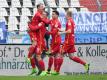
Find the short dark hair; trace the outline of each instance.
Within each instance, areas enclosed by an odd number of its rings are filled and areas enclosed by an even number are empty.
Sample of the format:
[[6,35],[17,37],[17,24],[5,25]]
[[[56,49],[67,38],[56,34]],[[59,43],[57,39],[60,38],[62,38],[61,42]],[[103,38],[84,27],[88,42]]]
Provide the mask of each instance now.
[[49,13],[46,11],[44,11],[48,17]]
[[37,3],[37,8],[39,8],[41,4],[42,5],[44,4],[40,3],[38,5]]
[[57,15],[59,16],[59,12],[55,10],[53,12]]

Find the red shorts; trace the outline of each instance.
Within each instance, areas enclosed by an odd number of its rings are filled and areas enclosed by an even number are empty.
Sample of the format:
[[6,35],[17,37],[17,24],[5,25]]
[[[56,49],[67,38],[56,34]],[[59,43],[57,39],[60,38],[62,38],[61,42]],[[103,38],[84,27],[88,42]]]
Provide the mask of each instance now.
[[36,32],[27,31],[29,32],[28,33],[30,37],[31,41],[36,41],[37,40],[36,33]]
[[42,41],[42,45],[40,41],[39,43],[38,41],[36,51],[35,53],[38,55],[41,55],[44,49],[45,51],[46,48],[45,42],[43,43]]
[[63,51],[64,49],[64,53],[69,53],[67,54],[72,53],[76,52],[75,45],[69,45],[66,44],[62,45],[62,47]]
[[56,54],[60,53],[60,43],[56,44],[51,44],[51,48],[52,54]]

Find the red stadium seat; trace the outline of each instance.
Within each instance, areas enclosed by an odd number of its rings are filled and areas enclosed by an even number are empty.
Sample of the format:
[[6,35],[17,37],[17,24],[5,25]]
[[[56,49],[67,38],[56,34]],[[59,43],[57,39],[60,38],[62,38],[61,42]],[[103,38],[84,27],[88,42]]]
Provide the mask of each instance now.
[[88,11],[93,11],[94,12],[99,11],[97,1],[95,0],[78,0],[80,1],[80,5],[88,8],[90,10]]
[[107,11],[107,0],[99,0],[101,4],[101,11]]

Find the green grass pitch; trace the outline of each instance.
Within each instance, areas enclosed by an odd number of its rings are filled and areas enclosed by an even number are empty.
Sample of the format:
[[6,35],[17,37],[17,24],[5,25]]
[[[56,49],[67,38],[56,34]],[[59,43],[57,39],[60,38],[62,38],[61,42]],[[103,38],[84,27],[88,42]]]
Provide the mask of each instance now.
[[61,76],[0,76],[0,80],[107,80],[107,75],[63,75]]

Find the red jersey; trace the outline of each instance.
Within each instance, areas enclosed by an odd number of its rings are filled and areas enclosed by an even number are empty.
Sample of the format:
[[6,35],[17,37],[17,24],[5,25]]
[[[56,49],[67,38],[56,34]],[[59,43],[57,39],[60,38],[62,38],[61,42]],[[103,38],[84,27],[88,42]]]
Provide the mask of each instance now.
[[63,52],[66,53],[70,54],[76,52],[75,45],[74,46],[75,42],[74,33],[75,24],[73,20],[72,19],[71,17],[67,22],[66,25],[66,31],[71,30],[71,33],[66,33],[65,38],[64,45],[63,43],[61,50],[63,54]]
[[32,19],[30,24],[33,26],[35,26],[39,24],[40,21],[41,23],[41,18],[42,12],[41,14],[38,10],[37,12]]
[[67,22],[66,25],[66,31],[70,29],[71,31],[71,33],[66,33],[65,38],[65,42],[64,43],[72,45],[74,45],[75,41],[74,36],[74,32],[75,24],[73,20],[72,19],[71,17]]
[[52,44],[61,43],[61,37],[58,33],[60,28],[61,28],[61,24],[59,20],[58,19],[54,20],[53,19],[50,21],[51,31],[50,32],[52,36],[52,43],[51,41]]
[[30,36],[31,40],[37,40],[36,36],[36,32],[35,28],[39,28],[38,27],[39,22],[41,22],[41,13],[37,11],[37,12],[33,18],[32,19],[30,23],[28,23],[28,25],[30,29],[30,31],[28,31],[28,32]]
[[35,37],[35,40],[38,32],[37,30],[41,28],[41,26],[39,26],[40,21],[41,22],[48,23],[48,20],[47,19],[43,19],[42,17],[42,13],[41,13],[37,11],[37,12],[34,17],[33,17],[31,21],[28,25],[30,29],[30,31],[28,32],[30,36],[30,37],[32,41],[32,37],[34,39]]
[[42,42],[40,41],[43,40],[46,32],[45,24],[42,22],[41,21],[42,26],[37,30],[37,34],[38,42]]
[[[39,26],[38,29],[36,30],[37,36],[39,42],[44,39],[44,38],[46,31],[46,27],[44,22],[41,22],[37,25]],[[49,22],[48,18],[45,18],[46,21]],[[38,25],[40,24],[41,26]]]
[[51,48],[51,53],[54,54],[56,54],[60,52],[60,50],[61,38],[60,34],[58,34],[60,27],[61,29],[61,24],[58,19],[54,20],[53,18],[50,22],[51,30],[49,33],[51,34],[52,38],[51,45],[50,50]]
[[47,24],[49,23],[48,20],[49,19],[42,18],[42,13],[38,12],[37,12],[33,18],[32,19],[32,20],[29,25],[31,26],[29,28],[33,31],[35,31],[39,29],[41,27],[37,25],[41,22],[43,22]]
[[[41,24],[41,28],[40,26],[36,32],[37,36],[37,47],[39,50],[38,52],[38,49],[36,53],[38,54],[41,54],[43,51],[44,50],[46,49],[46,45],[45,38],[44,39],[46,31],[46,27],[44,22],[40,22],[39,24]],[[49,21],[47,18],[46,21]]]

